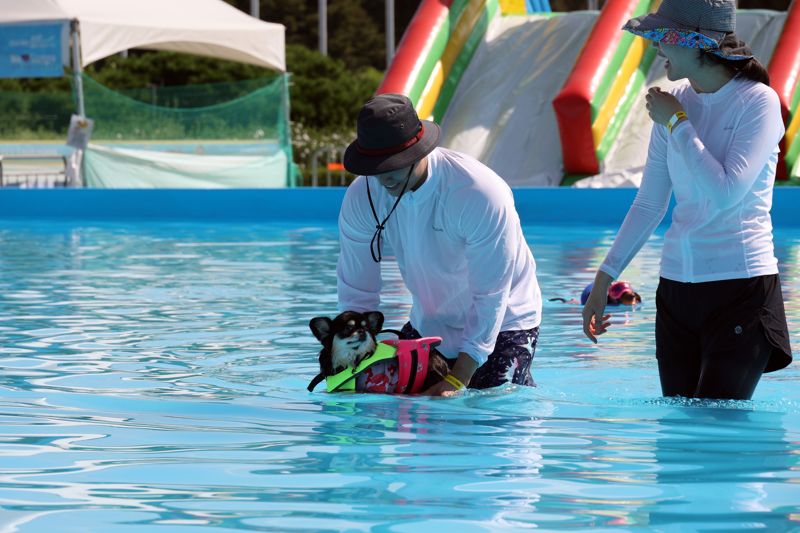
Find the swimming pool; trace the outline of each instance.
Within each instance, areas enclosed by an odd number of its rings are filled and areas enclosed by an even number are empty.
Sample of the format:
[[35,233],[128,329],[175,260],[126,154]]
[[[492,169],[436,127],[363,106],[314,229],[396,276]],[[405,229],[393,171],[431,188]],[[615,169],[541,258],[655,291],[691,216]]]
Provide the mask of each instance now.
[[[751,402],[684,402],[661,399],[653,354],[652,328],[660,232],[650,242],[625,273],[646,300],[637,312],[616,314],[614,329],[596,348],[580,335],[580,306],[548,302],[534,365],[535,389],[508,388],[444,399],[306,393],[305,386],[316,371],[316,345],[307,328],[309,318],[335,310],[336,227],[333,223],[6,221],[0,223],[0,511],[0,532],[127,532],[310,531],[487,531],[528,528],[551,530],[586,528],[609,531],[767,528],[780,531],[800,528],[800,396],[797,365],[764,378]],[[536,255],[544,298],[578,296],[614,235],[614,227],[527,225],[523,229]],[[795,229],[775,232],[793,344],[800,347],[800,232]],[[387,326],[400,326],[410,306],[395,265],[388,264]]]

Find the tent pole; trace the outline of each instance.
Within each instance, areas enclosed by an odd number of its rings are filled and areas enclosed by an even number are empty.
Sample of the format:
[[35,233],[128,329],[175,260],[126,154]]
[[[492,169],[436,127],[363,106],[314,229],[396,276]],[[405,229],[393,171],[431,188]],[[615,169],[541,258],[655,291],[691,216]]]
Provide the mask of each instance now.
[[74,18],[71,22],[72,52],[72,68],[74,84],[74,89],[77,101],[77,114],[82,117],[85,116],[84,95],[83,90],[80,42],[79,21]]
[[283,72],[283,93],[284,117],[286,126],[285,131],[285,139],[283,139],[287,146],[287,185],[293,187],[297,185],[297,177],[294,171],[293,152],[293,143],[292,127],[290,111],[290,88],[289,90],[290,74],[287,72]]
[[394,0],[385,0],[385,16],[386,30],[385,34],[386,38],[386,67],[388,70],[395,53],[395,4]]
[[326,55],[328,54],[327,44],[328,38],[327,15],[327,0],[318,0],[318,26],[319,50],[321,54]]

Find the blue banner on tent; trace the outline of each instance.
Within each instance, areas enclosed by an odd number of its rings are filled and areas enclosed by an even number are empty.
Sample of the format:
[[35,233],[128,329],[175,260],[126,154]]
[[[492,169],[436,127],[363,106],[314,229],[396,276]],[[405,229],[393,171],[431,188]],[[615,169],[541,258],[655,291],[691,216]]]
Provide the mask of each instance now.
[[63,76],[63,68],[67,61],[68,46],[67,41],[68,32],[66,22],[49,23],[0,25],[0,78],[53,77]]

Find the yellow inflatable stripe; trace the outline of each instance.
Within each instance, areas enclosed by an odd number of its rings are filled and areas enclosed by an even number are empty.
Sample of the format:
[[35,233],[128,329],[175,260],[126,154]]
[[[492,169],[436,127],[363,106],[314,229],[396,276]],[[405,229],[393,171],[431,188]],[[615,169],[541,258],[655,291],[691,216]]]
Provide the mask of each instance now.
[[621,66],[618,74],[609,92],[608,96],[599,110],[592,126],[592,131],[595,148],[599,146],[603,136],[615,112],[635,69],[639,66],[645,51],[646,41],[640,37],[635,37]]
[[420,118],[424,120],[431,120],[434,107],[444,81],[444,73],[441,59],[436,64],[424,89],[416,107]]
[[525,0],[500,0],[499,3],[502,15],[524,15],[527,13],[526,4]]
[[430,117],[440,93],[445,80],[477,21],[485,9],[486,0],[472,0],[457,21],[440,60],[437,64],[419,100],[417,107],[418,114],[422,118]]
[[447,46],[442,55],[442,62],[446,73],[448,73],[453,65],[470,35],[476,23],[486,8],[486,0],[473,0],[465,9],[458,21],[451,35]]
[[786,152],[788,153],[789,149],[794,141],[800,127],[800,109],[794,111],[795,112],[790,121],[790,123],[785,134],[786,146]]

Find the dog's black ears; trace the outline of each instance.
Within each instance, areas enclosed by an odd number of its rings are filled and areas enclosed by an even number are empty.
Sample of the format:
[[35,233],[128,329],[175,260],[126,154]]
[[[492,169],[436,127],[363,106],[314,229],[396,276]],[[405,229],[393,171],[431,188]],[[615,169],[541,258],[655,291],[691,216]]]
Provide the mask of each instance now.
[[377,311],[369,312],[363,314],[366,318],[370,332],[374,335],[376,335],[381,331],[384,320],[384,316],[381,312]]
[[332,322],[330,318],[326,317],[315,317],[309,322],[309,326],[312,332],[317,339],[322,343],[331,333]]

